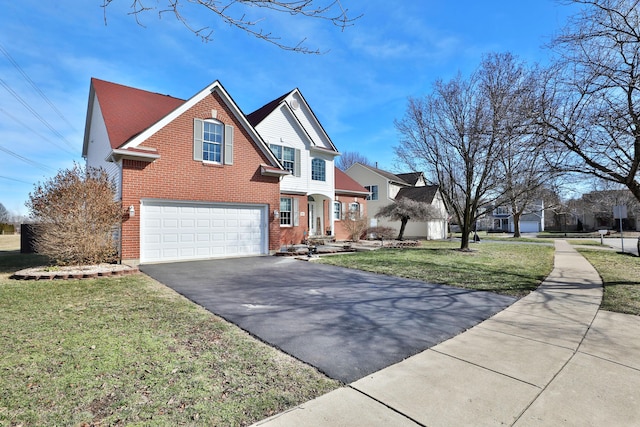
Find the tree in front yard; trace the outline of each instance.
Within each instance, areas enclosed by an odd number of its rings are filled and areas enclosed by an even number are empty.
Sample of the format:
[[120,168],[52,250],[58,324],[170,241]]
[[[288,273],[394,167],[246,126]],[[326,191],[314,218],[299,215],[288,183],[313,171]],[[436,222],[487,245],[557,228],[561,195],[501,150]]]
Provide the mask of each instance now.
[[435,206],[403,197],[380,209],[376,215],[376,218],[387,218],[393,221],[401,221],[401,227],[397,239],[402,241],[406,225],[409,220],[420,221],[428,221],[442,218],[439,211]]
[[347,231],[350,237],[351,241],[358,242],[367,229],[369,221],[367,216],[363,215],[358,211],[348,211],[344,216],[342,220],[343,226]]
[[122,216],[120,203],[115,200],[115,187],[103,168],[84,168],[76,163],[73,168],[60,171],[54,178],[43,183],[38,183],[26,204],[30,211],[32,217],[37,224],[35,245],[38,252],[47,256],[58,265],[91,264],[114,261],[117,255],[114,231]]

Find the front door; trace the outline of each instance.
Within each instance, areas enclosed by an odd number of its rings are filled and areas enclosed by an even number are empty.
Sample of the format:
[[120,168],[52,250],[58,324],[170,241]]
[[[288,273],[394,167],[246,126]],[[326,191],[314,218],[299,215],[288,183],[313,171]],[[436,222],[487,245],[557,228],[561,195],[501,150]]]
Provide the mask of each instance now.
[[315,218],[315,208],[314,203],[310,202],[308,205],[308,218],[309,236],[313,236],[317,235],[316,223]]

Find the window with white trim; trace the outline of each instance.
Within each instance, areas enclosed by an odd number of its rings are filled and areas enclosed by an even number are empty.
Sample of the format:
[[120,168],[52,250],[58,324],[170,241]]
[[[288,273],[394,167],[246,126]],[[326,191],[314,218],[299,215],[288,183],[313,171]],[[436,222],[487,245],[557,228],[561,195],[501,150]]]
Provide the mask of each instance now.
[[365,186],[365,189],[370,192],[370,196],[369,194],[366,198],[366,200],[378,200],[378,185],[373,185],[369,186]]
[[299,176],[299,165],[300,151],[290,147],[274,144],[270,144],[270,148],[272,152],[281,163],[283,165],[284,169],[290,172],[295,176]]
[[360,216],[360,204],[356,202],[353,202],[349,204],[349,216],[351,220],[358,219]]
[[222,162],[223,132],[223,126],[220,122],[206,121],[203,124],[203,160],[218,163]]
[[334,201],[334,219],[336,220],[340,220],[342,216],[342,203],[338,201]]
[[324,160],[316,158],[312,159],[312,165],[311,176],[312,180],[321,181],[326,181],[326,175],[325,171],[326,167]]
[[284,225],[291,226],[292,224],[292,209],[293,207],[292,198],[286,197],[281,197],[280,200],[280,225]]
[[194,118],[193,141],[193,159],[196,161],[210,162],[219,164],[232,165],[233,161],[234,127],[228,124],[224,124],[214,119],[204,119]]

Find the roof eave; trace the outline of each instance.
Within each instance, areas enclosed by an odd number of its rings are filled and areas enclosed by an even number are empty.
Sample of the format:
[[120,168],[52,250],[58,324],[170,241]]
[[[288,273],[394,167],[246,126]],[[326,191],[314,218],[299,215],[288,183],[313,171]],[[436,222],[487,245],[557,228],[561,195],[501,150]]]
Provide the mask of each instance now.
[[106,160],[108,162],[117,162],[123,159],[146,162],[151,163],[161,158],[161,156],[156,152],[151,152],[145,153],[137,151],[135,152],[129,150],[123,149],[113,149],[107,157]]

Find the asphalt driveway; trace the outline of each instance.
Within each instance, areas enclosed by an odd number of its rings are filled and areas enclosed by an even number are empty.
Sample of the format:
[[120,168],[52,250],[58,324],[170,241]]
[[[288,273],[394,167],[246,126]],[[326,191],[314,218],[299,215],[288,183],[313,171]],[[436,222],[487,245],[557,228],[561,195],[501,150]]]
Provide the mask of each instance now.
[[230,321],[270,344],[317,368],[332,378],[349,383],[402,360],[460,333],[513,303],[515,298],[484,292],[467,290],[280,257],[243,258],[146,265],[139,266],[142,271],[212,312]]

